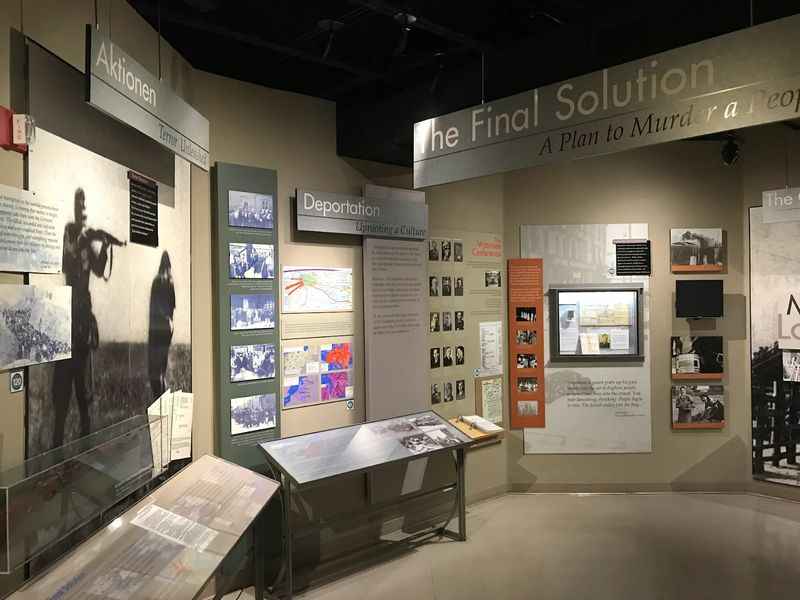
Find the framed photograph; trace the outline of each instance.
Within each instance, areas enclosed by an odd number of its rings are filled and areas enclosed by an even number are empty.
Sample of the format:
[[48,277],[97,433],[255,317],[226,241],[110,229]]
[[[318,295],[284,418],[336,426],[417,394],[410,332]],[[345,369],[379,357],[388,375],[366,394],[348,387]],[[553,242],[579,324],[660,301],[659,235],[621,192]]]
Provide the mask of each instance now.
[[539,416],[539,401],[518,401],[516,405],[518,413],[522,416]]
[[275,297],[271,292],[261,294],[230,294],[230,331],[268,329],[275,329]]
[[517,329],[515,332],[515,339],[516,345],[534,345],[537,340],[537,334],[535,330],[523,329]]
[[522,393],[534,393],[538,391],[538,379],[535,377],[518,377],[516,381],[517,383],[517,390]]
[[459,310],[454,313],[455,317],[454,322],[455,328],[454,326],[455,331],[464,331],[464,311]]
[[466,396],[465,380],[456,380],[455,391],[455,400],[464,400]]
[[521,354],[517,354],[516,360],[516,364],[518,369],[524,369],[537,368],[538,364],[537,360],[534,354]]
[[460,346],[456,346],[455,355],[455,363],[460,366],[465,364],[465,351],[464,346],[458,345]]
[[720,429],[724,427],[725,421],[724,389],[722,385],[694,385],[685,384],[673,386],[671,395],[672,405],[672,429]]
[[444,390],[443,395],[443,400],[445,403],[452,402],[454,399],[453,390],[453,386],[452,382],[445,382],[443,385]]
[[441,331],[440,316],[440,312],[430,312],[429,329],[430,333],[436,333]]
[[453,295],[459,297],[464,295],[464,279],[462,276],[454,277],[454,291]]
[[230,399],[231,431],[231,435],[236,435],[271,429],[276,426],[276,394],[261,394]]
[[443,367],[451,367],[453,364],[453,349],[450,345],[442,348],[442,363]]
[[428,240],[429,248],[429,261],[435,262],[439,260],[439,244],[438,240]]
[[230,190],[228,194],[228,216],[229,226],[236,227],[264,229],[273,229],[273,199],[270,195]]
[[272,245],[268,244],[236,243],[229,243],[229,279],[274,279],[274,249]]
[[440,404],[442,401],[441,391],[440,388],[440,384],[436,383],[431,384],[431,402],[433,405]]
[[441,276],[441,296],[446,297],[452,296],[452,280],[450,276]]
[[723,230],[719,228],[688,228],[674,228],[670,230],[670,244],[671,267],[672,272],[679,273],[704,272],[719,272],[723,271],[726,258],[726,251]]
[[501,272],[498,270],[492,270],[490,271],[485,271],[484,275],[485,283],[485,288],[501,288]]
[[439,297],[439,284],[438,277],[434,276],[429,276],[429,297]]
[[463,262],[463,240],[453,240],[452,245],[453,243],[453,262]]
[[452,251],[451,240],[441,240],[441,261],[446,262],[451,261]]
[[442,314],[442,332],[448,332],[452,331],[453,327],[452,313],[449,311],[443,311]]
[[719,336],[672,336],[671,341],[672,380],[722,380],[724,368],[723,338]]
[[441,352],[440,348],[436,347],[430,349],[430,368],[435,369],[440,368],[441,364]]
[[250,381],[275,378],[275,346],[271,344],[255,344],[251,345],[230,346],[230,382]]
[[536,307],[516,307],[516,322],[526,322],[535,323],[537,320],[537,312]]

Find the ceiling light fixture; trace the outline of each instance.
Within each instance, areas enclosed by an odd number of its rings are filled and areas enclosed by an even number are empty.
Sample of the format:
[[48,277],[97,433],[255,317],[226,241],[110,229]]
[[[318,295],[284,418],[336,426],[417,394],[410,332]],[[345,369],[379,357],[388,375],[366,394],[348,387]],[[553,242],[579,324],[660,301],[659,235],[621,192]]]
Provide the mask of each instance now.
[[326,45],[322,54],[322,59],[326,61],[331,51],[336,33],[344,26],[344,23],[331,19],[324,19],[317,22],[318,28],[322,31],[328,34]]
[[411,30],[413,24],[417,21],[417,17],[405,12],[399,12],[394,15],[394,20],[400,24],[401,28],[401,34],[397,44],[393,52],[393,56],[401,56],[405,51],[407,46],[409,33]]

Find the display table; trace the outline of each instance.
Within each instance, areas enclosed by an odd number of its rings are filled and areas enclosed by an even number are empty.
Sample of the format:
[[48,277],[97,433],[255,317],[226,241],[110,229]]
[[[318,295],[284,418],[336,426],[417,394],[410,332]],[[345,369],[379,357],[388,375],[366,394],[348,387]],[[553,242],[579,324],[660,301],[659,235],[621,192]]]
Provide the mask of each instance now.
[[[226,557],[244,534],[259,521],[259,516],[279,487],[277,482],[216,457],[204,456],[188,466],[130,509],[76,548],[52,567],[11,596],[15,600],[96,600],[112,598],[135,600],[151,600],[167,598],[192,599],[199,598]],[[256,551],[256,598],[263,598],[264,590],[262,552]],[[256,545],[260,544],[263,536],[255,534]]]
[[426,411],[405,416],[282,439],[261,444],[270,465],[280,476],[283,499],[284,517],[286,593],[290,599],[293,593],[292,543],[293,535],[291,508],[292,495],[339,478],[366,473],[391,464],[407,462],[442,452],[455,451],[457,480],[454,484],[456,489],[459,528],[457,533],[446,530],[446,524],[439,529],[440,534],[462,541],[466,539],[465,496],[465,447],[472,443],[471,439],[434,412]]

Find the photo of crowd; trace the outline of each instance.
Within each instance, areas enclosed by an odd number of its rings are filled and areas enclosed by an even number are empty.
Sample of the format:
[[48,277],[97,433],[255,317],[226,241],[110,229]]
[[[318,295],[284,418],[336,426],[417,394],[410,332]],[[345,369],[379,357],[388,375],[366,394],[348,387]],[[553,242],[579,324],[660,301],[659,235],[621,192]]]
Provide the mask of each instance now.
[[537,360],[534,354],[517,354],[516,363],[518,369],[522,369],[537,368],[538,365]]
[[233,227],[239,227],[265,229],[273,229],[273,197],[269,195],[230,190],[228,194],[228,205],[229,225]]
[[274,428],[276,424],[276,399],[275,394],[263,394],[230,399],[231,425],[231,435],[236,435]]
[[234,279],[274,279],[274,249],[272,245],[266,244],[236,243],[229,243],[229,278]]
[[271,329],[275,327],[275,299],[273,294],[231,294],[230,319],[230,327],[232,331],[263,329]]
[[231,382],[249,381],[272,378],[275,376],[275,346],[271,344],[257,344],[253,345],[230,346],[230,378]]

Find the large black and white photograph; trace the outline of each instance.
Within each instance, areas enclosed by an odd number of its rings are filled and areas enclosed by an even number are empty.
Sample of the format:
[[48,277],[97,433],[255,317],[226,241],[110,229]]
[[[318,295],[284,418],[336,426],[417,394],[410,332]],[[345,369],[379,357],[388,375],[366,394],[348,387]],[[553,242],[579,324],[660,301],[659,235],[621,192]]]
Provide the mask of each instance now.
[[722,385],[690,385],[676,385],[672,387],[672,423],[673,429],[721,429],[725,423],[724,389]]
[[671,243],[670,248],[672,272],[718,272],[723,270],[725,259],[725,251],[723,230],[719,228],[672,228],[670,232]]
[[71,358],[71,288],[66,286],[49,288],[26,285],[0,285],[0,370],[13,369],[31,365],[52,362]]
[[228,194],[228,218],[230,226],[235,227],[266,229],[273,229],[273,199],[271,195],[231,190]]
[[250,345],[230,346],[230,382],[250,381],[273,378],[275,374],[275,346],[271,344],[254,344]]
[[723,340],[722,336],[672,336],[671,341],[672,379],[694,379],[698,378],[715,379],[721,379],[724,365]]
[[274,279],[274,247],[269,244],[235,243],[229,243],[229,278],[234,279]]
[[46,287],[64,285],[71,286],[71,359],[29,367],[27,407],[27,454],[31,457],[136,415],[145,414],[148,406],[168,389],[192,392],[191,360],[190,165],[182,159],[175,157],[174,186],[159,181],[158,248],[130,242],[130,196],[127,168],[41,129],[37,131],[36,151],[28,157],[29,188],[41,197],[56,198],[64,206],[62,227],[64,243],[61,275],[30,275],[30,284]]
[[231,435],[236,435],[271,429],[276,426],[276,394],[262,394],[230,399]]
[[273,293],[230,294],[230,325],[231,331],[270,329],[275,328],[275,298]]

